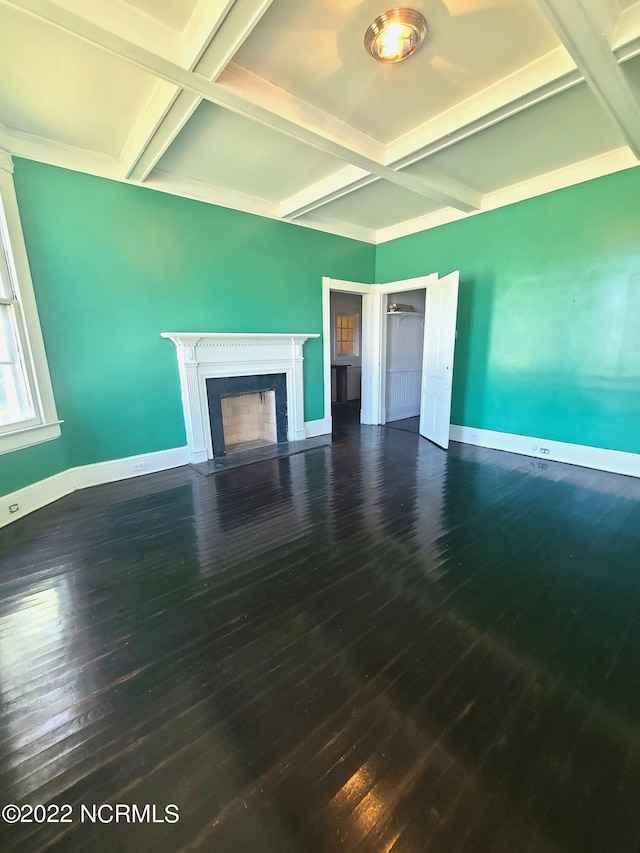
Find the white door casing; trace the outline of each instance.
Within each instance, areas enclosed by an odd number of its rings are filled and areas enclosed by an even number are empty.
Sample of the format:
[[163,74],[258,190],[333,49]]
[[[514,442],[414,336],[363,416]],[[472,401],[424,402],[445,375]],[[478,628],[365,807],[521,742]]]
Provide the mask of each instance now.
[[459,272],[455,271],[427,287],[421,404],[419,434],[446,449],[449,442],[451,404],[458,296]]
[[[385,389],[386,329],[386,295],[393,293],[426,288],[425,343],[423,361],[420,432],[425,437],[446,448],[448,445],[459,272],[455,272],[441,278],[435,273],[420,277],[377,285],[328,278],[323,278],[323,344],[325,433],[331,432],[331,333],[330,294],[332,290],[362,295],[362,330],[361,353],[362,375],[361,424],[384,424],[386,420]],[[434,355],[434,374],[428,378],[426,370],[428,353],[427,342],[436,332],[440,335]],[[442,328],[439,328],[438,305],[442,307]],[[431,416],[431,426],[427,433],[422,427],[429,422],[429,412]],[[438,385],[438,366],[440,364],[443,381]],[[430,296],[440,293],[430,308]]]

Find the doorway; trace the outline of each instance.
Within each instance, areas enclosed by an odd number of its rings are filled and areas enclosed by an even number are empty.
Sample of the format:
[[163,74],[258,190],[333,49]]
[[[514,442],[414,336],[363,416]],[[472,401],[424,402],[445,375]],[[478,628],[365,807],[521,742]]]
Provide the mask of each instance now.
[[331,396],[332,412],[340,411],[341,419],[360,423],[362,376],[362,294],[333,291],[330,294],[331,332]]
[[[389,304],[412,305],[414,314],[418,302],[414,295],[417,290],[424,294],[424,330],[420,395],[419,432],[423,436],[446,450],[449,442],[459,271],[443,276],[435,273],[417,278],[377,285],[338,280],[327,277],[323,278],[323,322],[324,432],[328,434],[332,429],[331,407],[332,403],[332,318],[331,297],[334,292],[357,294],[361,296],[360,385],[361,389],[360,424],[383,425],[387,423],[387,320]],[[388,295],[410,292],[408,302],[403,304],[399,298],[389,301]],[[417,322],[415,317],[408,322]]]
[[417,433],[419,429],[422,383],[426,289],[389,292],[384,297],[383,355],[384,411],[381,417],[386,425]]

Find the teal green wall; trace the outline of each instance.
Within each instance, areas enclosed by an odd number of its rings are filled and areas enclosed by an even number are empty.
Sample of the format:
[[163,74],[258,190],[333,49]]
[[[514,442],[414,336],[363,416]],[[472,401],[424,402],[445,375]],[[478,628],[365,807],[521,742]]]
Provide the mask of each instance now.
[[[5,494],[69,467],[185,445],[175,346],[159,336],[162,331],[322,332],[322,276],[373,281],[375,250],[371,245],[271,220],[23,160],[15,160],[15,184],[59,416],[64,420],[62,438],[34,448],[0,456],[0,494]],[[305,420],[323,418],[321,340],[305,344]]]
[[433,271],[444,273],[459,269],[461,274],[452,417],[455,424],[630,452],[640,452],[640,167],[377,246],[376,281],[383,282],[417,276]]
[[[15,182],[59,413],[64,420],[62,439],[0,457],[0,494],[6,494],[69,467],[181,446],[185,441],[174,346],[158,336],[162,330],[277,331],[321,332],[321,276],[381,282],[460,268],[461,278],[452,421],[457,424],[640,453],[640,169],[629,170],[377,247],[347,239],[27,161],[16,160]],[[305,419],[323,417],[321,346],[320,340],[306,344]]]

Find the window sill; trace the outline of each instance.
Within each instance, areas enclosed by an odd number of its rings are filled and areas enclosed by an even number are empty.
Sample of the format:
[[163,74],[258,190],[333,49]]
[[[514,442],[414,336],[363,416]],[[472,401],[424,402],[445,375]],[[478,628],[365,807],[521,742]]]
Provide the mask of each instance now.
[[60,425],[63,421],[55,421],[51,423],[39,424],[5,433],[0,435],[0,454],[6,453],[31,446],[58,438],[61,434]]

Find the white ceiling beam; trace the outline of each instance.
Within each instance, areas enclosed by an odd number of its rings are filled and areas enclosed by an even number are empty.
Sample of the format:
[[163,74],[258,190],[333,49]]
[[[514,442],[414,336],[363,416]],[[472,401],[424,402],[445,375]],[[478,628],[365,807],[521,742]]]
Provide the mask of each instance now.
[[[314,145],[312,138],[302,138],[309,131],[321,134],[324,144],[315,146],[350,163],[352,168],[341,169],[337,174],[355,177],[358,187],[382,178],[408,190],[465,211],[477,209],[481,203],[481,193],[435,170],[427,181],[403,174],[396,169],[384,164],[385,150],[384,144],[295,96],[244,68],[230,62],[220,82],[229,95],[235,94],[251,105],[251,111],[265,111],[270,115],[277,115],[293,124],[298,129],[292,136]],[[284,204],[288,217],[301,215],[305,204],[304,197],[299,205],[293,197]],[[337,195],[330,189],[331,200],[345,194],[336,185]],[[332,184],[335,176],[329,176],[321,185]],[[308,201],[315,207],[313,199],[309,197]]]
[[317,181],[291,196],[280,204],[281,217],[292,219],[306,214],[347,194],[379,180],[377,177],[366,171],[353,166],[346,167],[328,176]]
[[612,46],[616,27],[619,20],[621,12],[618,4],[618,0],[584,0],[583,5],[592,19],[596,22],[599,29],[605,38],[608,44]]
[[[562,46],[426,123],[404,135],[387,146],[387,164],[396,169],[405,168],[498,124],[583,82],[584,78]],[[348,167],[315,183],[281,202],[282,217],[291,219],[306,214],[377,180],[376,176],[363,177],[364,172]],[[635,8],[638,12],[624,32],[619,31],[622,46],[614,50],[618,60],[623,61],[640,54],[640,2]],[[434,220],[435,214],[425,216],[425,227]],[[443,221],[452,221],[450,213],[444,215]]]
[[628,59],[640,54],[640,2],[624,10],[617,22],[613,36],[613,45],[619,59]]
[[[386,147],[385,162],[396,170],[405,168],[488,128],[581,82],[583,78],[564,48],[560,47],[431,120],[409,132]],[[291,218],[303,215],[379,179],[371,175],[365,181],[362,171],[346,168],[327,179],[322,180],[282,202],[283,217]]]
[[[221,0],[214,6],[207,0],[201,0],[195,13],[197,18],[192,18],[188,27],[191,57],[188,69],[196,72],[209,80],[215,80],[224,69],[274,0]],[[146,133],[135,149],[123,152],[123,161],[126,176],[134,180],[145,181],[202,101],[202,96],[183,90],[175,90],[174,96],[166,98],[163,105],[151,99],[138,125],[146,129]]]
[[108,30],[124,35],[132,41],[144,47],[179,63],[183,63],[184,55],[184,41],[181,34],[171,27],[137,7],[122,0],[68,0],[57,0],[60,6],[83,17]]
[[403,174],[351,148],[340,139],[335,138],[323,128],[303,121],[289,103],[277,103],[268,108],[251,102],[243,95],[226,88],[176,64],[47,0],[0,0],[4,4],[17,8],[101,48],[154,75],[205,100],[269,127],[374,174],[408,190],[466,211],[478,209],[481,203],[481,194],[443,175],[439,175],[428,181]]
[[553,27],[582,74],[587,84],[605,112],[617,127],[636,158],[640,158],[640,104],[629,84],[603,32],[593,8],[593,3],[586,0],[537,0],[539,6]]

